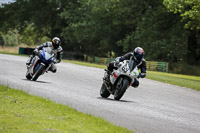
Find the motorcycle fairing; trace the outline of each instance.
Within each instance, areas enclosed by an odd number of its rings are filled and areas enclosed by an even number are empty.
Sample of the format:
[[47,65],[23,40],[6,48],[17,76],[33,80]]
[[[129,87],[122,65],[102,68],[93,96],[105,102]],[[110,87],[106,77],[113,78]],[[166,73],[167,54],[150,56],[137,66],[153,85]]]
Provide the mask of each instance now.
[[54,59],[53,55],[49,54],[48,51],[48,49],[47,51],[44,47],[41,52],[39,54],[39,58],[45,63],[49,64],[54,61]]
[[[47,64],[51,64],[53,62],[54,58],[53,55],[55,54],[52,54],[52,55],[48,53],[48,49],[47,51],[44,47],[41,52],[40,50],[39,56],[35,56],[32,61],[31,64],[30,68],[29,69],[30,74],[33,75],[35,71],[39,68],[40,64],[40,63],[37,62],[40,60],[45,63]],[[46,68],[48,68],[46,71],[48,70],[51,65],[50,65]]]
[[110,80],[113,85],[114,85],[114,84],[119,76],[125,76],[133,80],[131,82],[132,84],[134,81],[133,79],[138,77],[139,73],[137,65],[131,72],[131,68],[130,70],[128,63],[129,65],[129,60],[124,60],[122,63],[121,61],[119,65],[120,67],[116,70],[114,69],[110,77]]

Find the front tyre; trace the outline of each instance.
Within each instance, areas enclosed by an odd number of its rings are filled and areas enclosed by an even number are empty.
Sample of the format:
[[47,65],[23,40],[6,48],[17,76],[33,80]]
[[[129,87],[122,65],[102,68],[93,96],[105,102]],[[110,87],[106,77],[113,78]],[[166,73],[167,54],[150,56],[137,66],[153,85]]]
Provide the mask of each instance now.
[[104,98],[106,98],[110,96],[110,94],[105,85],[104,84],[103,82],[101,89],[100,90],[100,95]]
[[36,81],[41,74],[42,74],[45,69],[45,66],[41,64],[40,65],[38,69],[34,75],[33,74],[32,80],[35,81]]
[[127,79],[123,79],[123,82],[122,80],[121,84],[119,88],[118,87],[114,94],[114,99],[116,100],[120,100],[121,98],[124,94],[130,83],[129,82]]

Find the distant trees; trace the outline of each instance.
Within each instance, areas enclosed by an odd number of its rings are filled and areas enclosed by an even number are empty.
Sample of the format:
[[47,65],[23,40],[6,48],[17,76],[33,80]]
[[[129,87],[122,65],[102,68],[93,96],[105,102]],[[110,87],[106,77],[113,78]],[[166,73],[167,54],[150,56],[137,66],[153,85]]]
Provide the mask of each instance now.
[[184,24],[184,28],[189,32],[188,36],[187,47],[187,55],[186,53],[187,59],[186,57],[188,63],[193,64],[200,64],[200,1],[198,0],[181,0],[183,1],[177,0],[164,0],[164,4],[168,9],[169,11],[174,13],[180,15]]
[[39,45],[46,41],[50,41],[51,39],[48,37],[44,35],[39,36],[41,35],[37,32],[39,31],[34,30],[37,28],[35,28],[35,24],[31,23],[32,24],[27,24],[26,28],[24,28],[24,29],[21,33],[20,38],[19,38],[21,43],[25,44],[29,46]]
[[17,37],[15,33],[11,31],[10,31],[8,32],[6,33],[8,34],[5,34],[1,32],[0,33],[0,46],[17,46],[18,44],[18,42]]
[[29,45],[39,44],[43,41],[50,40],[53,36],[57,36],[61,38],[64,49],[68,51],[72,51],[92,56],[98,56],[107,57],[118,56],[133,50],[135,47],[139,46],[144,47],[146,59],[151,60],[174,62],[185,61],[191,64],[200,64],[200,8],[199,0],[182,1],[178,0],[158,0],[154,1],[144,0],[42,0],[38,1],[32,0],[16,0],[16,2],[9,4],[4,4],[0,9],[1,20],[0,21],[0,30],[2,34],[7,34],[7,31],[17,30],[20,36],[20,41]]
[[182,21],[183,20],[185,24],[185,28],[190,28],[191,30],[195,29],[200,30],[200,1],[198,0],[164,0],[164,4],[169,10],[170,11],[176,14],[178,14],[182,17]]
[[147,5],[144,12],[140,15],[141,17],[137,25],[137,28],[134,30],[122,40],[118,41],[118,45],[123,46],[124,50],[126,51],[130,49],[132,49],[137,46],[140,46],[144,48],[146,54],[147,60],[152,60],[174,62],[180,61],[184,60],[184,56],[186,55],[187,43],[187,32],[183,29],[183,25],[180,21],[180,17],[171,13],[167,12],[165,7],[161,4],[160,5],[161,1],[157,1],[152,3],[146,4]]

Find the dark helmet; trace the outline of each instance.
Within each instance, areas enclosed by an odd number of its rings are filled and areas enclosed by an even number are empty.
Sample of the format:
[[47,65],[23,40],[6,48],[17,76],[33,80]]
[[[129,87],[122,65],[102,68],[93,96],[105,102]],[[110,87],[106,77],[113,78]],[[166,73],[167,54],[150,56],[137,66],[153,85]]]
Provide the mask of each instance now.
[[144,50],[140,47],[136,47],[133,52],[136,59],[136,60],[140,61],[144,56]]
[[52,40],[52,45],[54,49],[57,49],[61,44],[60,39],[58,37],[54,37]]

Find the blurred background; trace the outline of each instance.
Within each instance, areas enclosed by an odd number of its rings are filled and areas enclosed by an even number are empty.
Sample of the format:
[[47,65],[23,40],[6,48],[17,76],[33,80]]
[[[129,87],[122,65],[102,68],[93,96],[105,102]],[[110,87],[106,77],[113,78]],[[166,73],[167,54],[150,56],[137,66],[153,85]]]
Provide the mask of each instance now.
[[135,47],[139,46],[143,48],[145,52],[145,58],[147,61],[164,62],[169,63],[169,72],[193,75],[200,75],[200,4],[199,0],[189,0],[185,1],[175,0],[158,0],[154,1],[150,0],[0,0],[0,49],[3,50],[11,48],[26,47],[33,48],[46,41],[51,41],[52,37],[58,36],[62,42],[62,46],[65,52],[64,58],[89,61],[98,58],[107,58],[111,59],[129,52],[133,51]]

